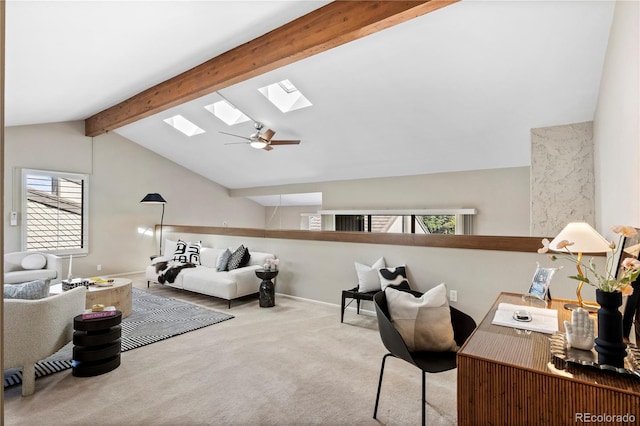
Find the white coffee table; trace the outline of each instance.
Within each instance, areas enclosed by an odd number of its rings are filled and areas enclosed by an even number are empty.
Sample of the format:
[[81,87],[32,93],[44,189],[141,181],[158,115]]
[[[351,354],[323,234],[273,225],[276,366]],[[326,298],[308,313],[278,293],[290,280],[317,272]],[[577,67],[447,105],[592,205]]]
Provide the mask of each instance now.
[[[131,314],[132,310],[132,280],[124,278],[113,278],[113,285],[108,286],[91,285],[86,293],[86,309],[90,309],[95,304],[101,304],[105,306],[113,306],[122,313],[123,318]],[[59,294],[63,292],[61,283],[50,286],[50,294]]]

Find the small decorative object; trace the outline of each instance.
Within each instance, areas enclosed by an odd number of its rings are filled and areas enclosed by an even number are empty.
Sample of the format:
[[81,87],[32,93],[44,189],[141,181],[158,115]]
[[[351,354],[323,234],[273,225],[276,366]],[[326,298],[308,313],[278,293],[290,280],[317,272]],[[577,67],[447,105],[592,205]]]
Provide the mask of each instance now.
[[67,281],[71,282],[73,278],[72,271],[72,255],[69,256],[69,261],[68,274]]
[[279,263],[279,259],[276,259],[268,258],[264,266],[264,269],[268,271],[276,271]]
[[[614,242],[609,243],[606,249],[598,250],[607,252],[607,257],[605,271],[601,273],[597,271],[595,264],[591,258],[587,264],[583,263],[581,253],[576,256],[574,242],[566,239],[556,241],[558,237],[550,243],[545,239],[539,253],[544,253],[551,249],[563,252],[562,256],[574,262],[578,270],[578,275],[568,277],[579,281],[578,296],[582,284],[585,283],[596,287],[596,300],[601,306],[597,309],[598,327],[598,336],[595,340],[595,349],[598,354],[598,363],[620,368],[626,355],[626,345],[623,340],[622,316],[619,309],[622,303],[622,296],[632,294],[633,288],[630,284],[634,282],[640,273],[640,260],[631,257],[625,258],[621,263],[619,269],[614,266],[614,260],[624,238],[637,235],[637,230],[629,226],[613,226],[612,231],[620,236],[618,244]],[[590,229],[590,233],[599,234],[585,223],[579,223],[573,225],[585,225]],[[550,255],[552,261],[558,258],[554,255]],[[578,302],[582,302],[580,296]]]
[[557,271],[562,268],[543,268],[537,263],[537,268],[534,274],[531,285],[527,294],[523,295],[523,300],[527,301],[536,300],[544,302],[546,306],[550,299],[549,292],[549,288],[551,280],[555,273]]
[[569,347],[585,350],[591,350],[594,345],[594,320],[589,315],[589,313],[581,308],[577,308],[579,309],[572,311],[572,322],[564,321],[566,333],[566,340]]

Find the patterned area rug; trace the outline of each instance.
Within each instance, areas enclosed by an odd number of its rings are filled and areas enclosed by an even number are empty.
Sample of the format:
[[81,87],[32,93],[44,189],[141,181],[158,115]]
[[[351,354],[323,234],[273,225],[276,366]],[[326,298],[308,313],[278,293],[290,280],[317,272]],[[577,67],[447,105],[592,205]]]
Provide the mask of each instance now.
[[[234,316],[173,299],[151,294],[133,287],[132,291],[133,313],[122,321],[121,352],[127,351],[224,321],[235,317]],[[36,378],[41,377],[71,368],[72,364],[72,352],[73,344],[70,342],[53,355],[36,364]],[[22,383],[22,371],[18,369],[9,369],[4,372],[4,388]]]

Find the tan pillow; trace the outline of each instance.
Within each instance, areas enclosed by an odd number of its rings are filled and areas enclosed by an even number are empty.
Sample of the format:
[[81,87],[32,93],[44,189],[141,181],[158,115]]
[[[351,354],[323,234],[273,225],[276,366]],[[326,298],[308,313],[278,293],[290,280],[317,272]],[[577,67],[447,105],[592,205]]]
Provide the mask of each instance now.
[[445,285],[443,283],[424,293],[421,297],[417,297],[410,293],[388,287],[384,290],[386,295],[389,312],[393,325],[398,330],[410,351],[430,351],[434,352],[457,351],[458,347],[454,339],[454,334],[450,314]]

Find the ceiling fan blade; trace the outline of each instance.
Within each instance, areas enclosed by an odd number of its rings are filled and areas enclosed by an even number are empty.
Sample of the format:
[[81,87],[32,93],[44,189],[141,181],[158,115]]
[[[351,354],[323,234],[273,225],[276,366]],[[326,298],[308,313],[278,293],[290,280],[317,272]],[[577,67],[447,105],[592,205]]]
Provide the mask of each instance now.
[[224,145],[228,145],[241,144],[248,144],[251,142],[230,142],[228,143],[224,143]]
[[252,139],[247,137],[242,136],[234,134],[221,131],[219,131],[219,133],[236,137],[244,139],[250,141],[252,141]]
[[262,147],[263,150],[268,151],[272,150],[273,149],[270,145],[266,145],[263,149]]
[[261,139],[263,139],[267,141],[270,141],[273,136],[274,136],[276,132],[270,129],[268,129],[261,135]]
[[300,144],[301,141],[299,140],[272,140],[270,143],[270,145],[291,145]]

